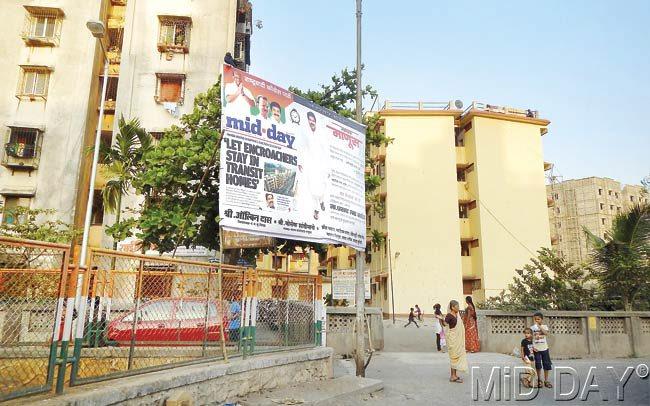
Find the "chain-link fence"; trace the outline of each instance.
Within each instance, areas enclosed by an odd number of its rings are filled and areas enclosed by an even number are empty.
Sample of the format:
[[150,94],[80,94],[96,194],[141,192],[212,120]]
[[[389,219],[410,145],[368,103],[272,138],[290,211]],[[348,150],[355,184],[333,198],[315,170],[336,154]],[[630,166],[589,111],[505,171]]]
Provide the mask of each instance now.
[[320,345],[320,320],[323,314],[319,276],[248,269],[241,267],[142,255],[99,249],[90,249],[88,268],[79,270],[70,264],[69,246],[0,237],[0,400],[52,389],[56,380],[56,393],[62,393],[65,387],[190,363],[258,353]]
[[317,277],[308,275],[302,275],[264,271],[258,271],[254,274],[256,289],[256,293],[254,301],[256,305],[251,319],[253,338],[253,345],[252,352],[256,353],[281,350],[297,347],[313,346],[317,343],[316,328],[318,306],[321,300],[317,292]]
[[72,368],[72,385],[102,379],[107,377],[163,368],[176,364],[208,359],[225,358],[229,348],[233,353],[237,346],[229,336],[229,326],[236,317],[237,306],[231,304],[231,299],[242,298],[231,275],[243,275],[243,269],[229,271],[229,276],[225,278],[228,296],[223,295],[219,266],[214,264],[122,253],[105,250],[91,250],[89,268],[84,279],[83,327],[76,330],[75,355],[79,362]]
[[52,387],[57,347],[57,343],[61,337],[63,318],[64,296],[69,254],[69,246],[0,237],[0,401],[19,396],[48,390]]

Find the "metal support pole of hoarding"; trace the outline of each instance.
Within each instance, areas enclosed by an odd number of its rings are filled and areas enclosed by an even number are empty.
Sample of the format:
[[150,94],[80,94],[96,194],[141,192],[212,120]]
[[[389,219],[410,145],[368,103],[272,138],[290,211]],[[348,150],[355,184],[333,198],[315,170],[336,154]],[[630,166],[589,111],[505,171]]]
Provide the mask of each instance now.
[[[357,376],[365,376],[365,339],[364,335],[365,299],[364,273],[365,259],[365,251],[357,250],[355,258],[356,270],[355,302],[356,310],[356,335],[355,339],[356,343],[355,360]],[[362,102],[361,79],[361,28],[362,6],[362,0],[356,0],[356,67],[356,119],[360,124],[362,121]]]
[[223,247],[223,228],[219,226],[219,244],[220,256],[218,276],[218,281],[219,285],[218,296],[219,304],[218,309],[221,308],[221,313],[218,315],[221,319],[220,326],[220,336],[221,348],[224,360],[226,363],[228,360],[228,355],[225,343],[225,329],[224,325],[225,319],[223,315],[230,310],[225,308],[224,309],[223,294],[223,269],[222,267],[224,258]]

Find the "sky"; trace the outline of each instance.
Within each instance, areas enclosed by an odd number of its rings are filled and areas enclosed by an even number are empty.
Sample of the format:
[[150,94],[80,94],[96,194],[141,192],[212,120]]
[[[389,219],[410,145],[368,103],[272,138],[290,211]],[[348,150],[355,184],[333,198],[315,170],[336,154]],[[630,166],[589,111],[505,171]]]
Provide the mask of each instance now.
[[[650,128],[646,119],[650,114],[650,0],[613,2],[596,0],[525,2],[516,1],[364,0],[363,5],[362,60],[365,66],[362,85],[371,84],[379,93],[379,105],[386,101],[445,101],[459,99],[467,106],[473,101],[539,110],[542,117],[550,120],[549,132],[544,138],[544,160],[555,163],[554,174],[565,180],[592,176],[607,177],[629,184],[637,184],[650,173]],[[251,50],[251,73],[284,87],[315,88],[345,67],[353,68],[356,63],[355,0],[253,0],[253,21],[262,20],[263,29],[254,28]]]

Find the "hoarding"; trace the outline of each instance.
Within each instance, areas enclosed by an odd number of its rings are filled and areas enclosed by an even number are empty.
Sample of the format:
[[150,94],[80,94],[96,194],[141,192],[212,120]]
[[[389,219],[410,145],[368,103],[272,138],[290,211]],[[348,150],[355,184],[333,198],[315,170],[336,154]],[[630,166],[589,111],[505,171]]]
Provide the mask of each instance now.
[[[336,300],[340,300],[344,299],[351,303],[355,301],[356,269],[332,269],[332,298]],[[371,299],[370,286],[370,272],[367,268],[364,272],[365,299]]]
[[222,227],[227,230],[266,236],[323,243],[343,244],[360,250],[365,249],[365,126],[336,114],[265,80],[225,64],[223,73],[222,100],[222,137],[220,159],[220,188],[219,209]]

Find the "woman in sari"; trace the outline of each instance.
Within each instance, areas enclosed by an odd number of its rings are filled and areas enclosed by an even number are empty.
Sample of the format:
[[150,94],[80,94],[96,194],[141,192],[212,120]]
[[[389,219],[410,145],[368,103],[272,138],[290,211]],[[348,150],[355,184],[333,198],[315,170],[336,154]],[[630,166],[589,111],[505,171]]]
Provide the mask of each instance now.
[[467,306],[465,310],[465,314],[463,318],[465,326],[465,334],[466,350],[471,353],[478,352],[480,351],[480,344],[478,335],[478,331],[476,310],[472,300],[471,296],[466,296],[466,302]]
[[449,312],[446,316],[444,329],[451,369],[450,382],[459,383],[463,383],[463,380],[457,375],[457,371],[467,371],[468,368],[465,349],[465,333],[462,319],[459,314],[459,302],[452,300],[449,306]]

